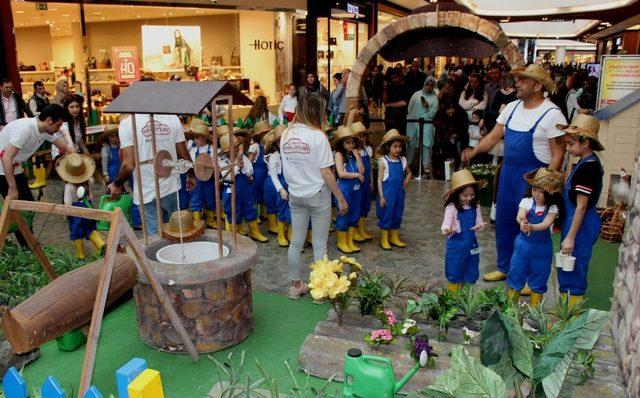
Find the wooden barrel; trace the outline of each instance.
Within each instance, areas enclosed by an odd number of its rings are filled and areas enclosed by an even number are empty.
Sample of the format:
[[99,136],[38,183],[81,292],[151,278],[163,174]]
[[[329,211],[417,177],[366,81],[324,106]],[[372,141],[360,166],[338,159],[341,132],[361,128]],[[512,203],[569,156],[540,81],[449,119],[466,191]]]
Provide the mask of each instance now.
[[[11,310],[4,309],[1,323],[3,331],[14,352],[20,354],[28,352],[53,339],[67,332],[82,326],[91,321],[93,307],[97,292],[98,284],[103,267],[103,258],[62,275],[56,279]],[[107,301],[107,305],[116,300],[136,284],[138,277],[137,270],[133,260],[124,254],[118,252],[113,271]]]

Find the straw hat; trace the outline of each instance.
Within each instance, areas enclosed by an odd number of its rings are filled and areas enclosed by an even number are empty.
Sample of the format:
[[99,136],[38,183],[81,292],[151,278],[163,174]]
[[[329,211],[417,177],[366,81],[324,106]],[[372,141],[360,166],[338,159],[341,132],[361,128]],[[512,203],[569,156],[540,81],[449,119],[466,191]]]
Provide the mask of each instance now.
[[253,135],[255,136],[259,136],[268,132],[272,130],[272,128],[268,121],[261,121],[256,123],[253,127]]
[[378,151],[382,151],[382,150],[387,143],[398,140],[405,142],[408,141],[408,137],[406,136],[401,135],[397,129],[391,129],[384,134],[381,144],[378,147]]
[[266,152],[270,149],[272,145],[280,140],[283,134],[287,127],[283,125],[277,126],[264,137],[263,144],[265,152]]
[[[205,220],[194,220],[192,213],[186,210],[172,212],[169,222],[164,224],[163,235],[167,240],[178,241],[182,238],[183,241],[193,241],[203,234],[205,229]],[[182,235],[180,234],[180,230],[182,230]]]
[[359,121],[360,122],[356,122],[349,126],[355,133],[360,134],[369,134],[370,132],[363,123]]
[[[230,147],[230,140],[229,133],[225,135],[220,137],[219,141],[220,143],[220,151],[224,153],[229,151]],[[236,147],[243,144],[243,140],[240,140],[236,139],[234,139],[234,146]]]
[[577,114],[573,119],[569,125],[556,125],[557,128],[571,136],[580,136],[591,139],[592,144],[591,149],[595,151],[603,151],[605,148],[599,140],[598,135],[600,125],[598,119],[590,115],[582,114]]
[[[208,140],[211,136],[208,126],[203,122],[201,123],[194,123],[192,122],[189,127],[188,133],[194,136],[205,136]],[[201,120],[199,119],[194,119],[197,120]]]
[[56,166],[56,170],[59,176],[66,182],[77,184],[85,183],[90,178],[91,178],[95,171],[95,163],[92,157],[82,154],[72,153],[61,158],[61,159]]
[[511,70],[510,74],[515,77],[527,78],[531,78],[539,82],[544,85],[545,89],[550,93],[554,91],[556,87],[555,83],[545,69],[540,66],[531,64],[525,68],[515,68]]
[[339,126],[336,134],[333,135],[332,140],[332,146],[336,147],[343,141],[348,138],[352,138],[356,139],[356,141],[360,140],[359,134],[354,131],[348,126]]
[[455,172],[451,175],[451,183],[450,188],[443,196],[444,199],[447,200],[451,194],[460,189],[469,186],[476,185],[478,189],[483,188],[487,185],[487,180],[482,180],[476,181],[471,172],[467,169],[463,169]]
[[550,194],[554,194],[562,191],[563,185],[563,175],[559,172],[549,168],[542,167],[527,173],[522,177],[533,187],[540,189]]
[[120,127],[116,124],[109,124],[105,126],[104,130],[100,135],[98,139],[100,142],[104,142],[107,138],[109,136],[112,134],[118,134],[119,128]]
[[224,125],[220,126],[217,126],[216,128],[216,132],[219,137],[226,135],[229,133],[229,129],[230,129],[229,125]]

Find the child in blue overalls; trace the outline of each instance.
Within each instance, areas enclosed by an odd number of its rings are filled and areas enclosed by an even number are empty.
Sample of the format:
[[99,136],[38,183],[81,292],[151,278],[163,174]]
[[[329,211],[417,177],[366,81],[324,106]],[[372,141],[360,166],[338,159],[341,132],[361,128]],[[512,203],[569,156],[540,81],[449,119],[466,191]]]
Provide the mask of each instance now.
[[264,198],[268,216],[272,215],[277,218],[278,238],[279,247],[288,247],[291,238],[292,228],[290,227],[291,221],[291,216],[288,199],[288,186],[284,178],[279,150],[280,141],[283,131],[287,128],[283,125],[279,125],[264,137],[265,159],[268,164],[269,178],[265,179],[264,188]]
[[521,231],[514,242],[514,251],[510,264],[507,280],[510,289],[508,295],[512,300],[517,301],[526,282],[532,291],[530,305],[535,308],[539,307],[543,295],[547,290],[547,281],[550,274],[553,255],[553,245],[551,237],[551,229],[559,212],[556,204],[560,202],[557,196],[562,190],[562,175],[556,171],[546,168],[540,168],[524,175],[524,179],[528,182],[529,187],[519,205],[519,210],[516,219]]
[[[252,164],[249,160],[242,152],[243,141],[250,135],[249,131],[244,129],[236,129],[234,133],[234,148],[230,148],[230,137],[228,133],[220,138],[220,147],[221,153],[218,159],[222,177],[222,196],[223,206],[226,217],[226,230],[232,231],[232,184],[234,184],[235,190],[235,209],[236,227],[244,220],[249,224],[249,236],[253,239],[260,242],[265,242],[269,239],[261,234],[259,228],[257,221],[258,214],[254,206],[253,198],[251,196],[251,182],[253,174],[253,168]],[[234,182],[231,177],[231,160],[229,156],[230,150],[235,150]]]
[[[64,189],[63,203],[66,205],[87,208],[91,208],[93,178],[91,178],[95,170],[95,162],[91,157],[84,155],[74,153],[63,157],[56,166],[56,170],[61,178],[66,182]],[[74,243],[76,251],[76,259],[85,259],[84,244],[84,240],[86,239],[92,242],[98,251],[103,251],[105,244],[99,233],[96,229],[96,221],[79,217],[69,216],[69,224],[70,238]]]
[[[197,179],[195,188],[190,192],[190,208],[193,214],[194,220],[201,220],[204,212],[207,225],[212,228],[217,228],[215,193],[213,176],[208,180],[204,181]],[[203,124],[197,124],[191,128],[190,132],[193,137],[193,140],[189,148],[190,155],[193,162],[195,162],[197,157],[201,154],[206,154],[213,159],[213,146],[209,141],[211,136],[208,127]]]
[[445,200],[445,212],[441,230],[446,237],[445,270],[445,275],[447,279],[447,288],[451,291],[455,291],[460,288],[461,284],[474,284],[479,276],[479,254],[480,250],[475,232],[483,230],[485,226],[481,213],[478,197],[478,188],[486,185],[486,180],[476,181],[468,169],[464,169],[451,174],[451,188],[443,196]]
[[565,271],[558,268],[558,279],[560,292],[564,295],[568,293],[570,296],[569,301],[571,305],[581,300],[587,287],[587,277],[592,250],[600,234],[601,227],[600,218],[596,210],[596,206],[601,194],[603,170],[600,160],[594,151],[603,151],[604,147],[598,139],[599,123],[593,116],[580,114],[574,117],[569,126],[562,126],[561,130],[567,134],[567,146],[572,156],[580,157],[579,162],[573,168],[566,181],[563,198],[562,235],[561,253],[575,257],[574,271]]
[[[253,167],[253,182],[251,190],[251,194],[254,204],[257,208],[260,215],[265,214],[263,193],[264,183],[268,176],[268,171],[267,164],[264,160],[264,149],[261,141],[263,136],[273,129],[267,121],[260,121],[255,124],[253,128],[253,136],[246,142],[249,144],[247,150],[247,155]],[[277,225],[272,223],[273,219],[269,219],[268,227],[270,232],[277,233]]]
[[383,136],[383,140],[378,149],[384,156],[378,160],[378,195],[376,209],[378,220],[378,226],[381,231],[380,241],[382,249],[391,250],[391,245],[402,248],[406,247],[406,243],[400,240],[399,235],[404,209],[405,190],[411,178],[411,172],[407,165],[406,157],[400,155],[407,140],[407,136],[403,136],[395,129],[391,129]]
[[359,242],[372,239],[373,236],[366,231],[365,226],[365,219],[369,214],[371,207],[371,196],[373,189],[373,182],[371,162],[373,152],[370,145],[369,136],[370,133],[362,122],[356,122],[351,125],[352,130],[359,134],[362,144],[360,151],[361,158],[364,168],[364,180],[361,186],[360,193],[361,197],[360,210],[360,217],[358,221],[357,228],[354,237],[354,241]]
[[338,178],[337,184],[348,204],[349,210],[347,214],[337,216],[335,222],[335,227],[337,231],[337,246],[339,250],[345,253],[359,252],[361,249],[354,244],[354,237],[360,213],[361,195],[360,193],[361,185],[364,181],[364,168],[357,145],[359,144],[359,135],[349,127],[341,125],[332,140],[332,145],[335,151],[334,159]]

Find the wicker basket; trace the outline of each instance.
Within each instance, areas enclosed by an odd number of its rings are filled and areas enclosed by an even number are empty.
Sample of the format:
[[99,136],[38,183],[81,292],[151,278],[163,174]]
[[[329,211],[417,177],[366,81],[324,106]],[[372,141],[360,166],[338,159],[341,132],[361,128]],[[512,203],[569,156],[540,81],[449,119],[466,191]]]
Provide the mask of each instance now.
[[601,237],[604,241],[613,243],[621,241],[624,230],[624,226],[625,222],[623,214],[627,206],[623,204],[621,204],[608,208],[603,211],[601,215]]

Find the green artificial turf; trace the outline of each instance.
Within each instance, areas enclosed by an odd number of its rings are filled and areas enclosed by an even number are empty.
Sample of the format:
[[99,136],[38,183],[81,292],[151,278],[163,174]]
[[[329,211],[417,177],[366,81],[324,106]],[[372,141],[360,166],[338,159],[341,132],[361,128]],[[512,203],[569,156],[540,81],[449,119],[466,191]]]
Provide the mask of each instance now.
[[[138,335],[136,323],[134,300],[130,300],[105,316],[99,343],[93,382],[106,398],[111,394],[116,395],[115,371],[134,356],[145,359],[149,367],[160,371],[166,398],[179,398],[205,397],[217,380],[214,364],[203,354],[198,363],[194,363],[188,355],[175,355],[157,351],[143,344]],[[259,292],[254,292],[254,331],[244,342],[213,355],[222,363],[229,352],[234,352],[234,358],[239,359],[241,351],[245,351],[245,369],[256,379],[260,379],[260,374],[254,363],[257,357],[269,376],[277,378],[279,391],[284,392],[291,387],[289,375],[283,361],[288,360],[299,382],[304,383],[306,376],[298,370],[298,352],[304,340],[314,329],[317,323],[326,318],[329,305],[315,305],[309,299],[289,300],[286,296]],[[42,346],[40,358],[25,368],[24,373],[29,391],[40,386],[49,375],[54,375],[68,393],[78,386],[84,353],[84,346],[73,352],[62,352],[57,349],[56,342],[52,341]],[[324,380],[311,378],[311,383],[318,388]]]

